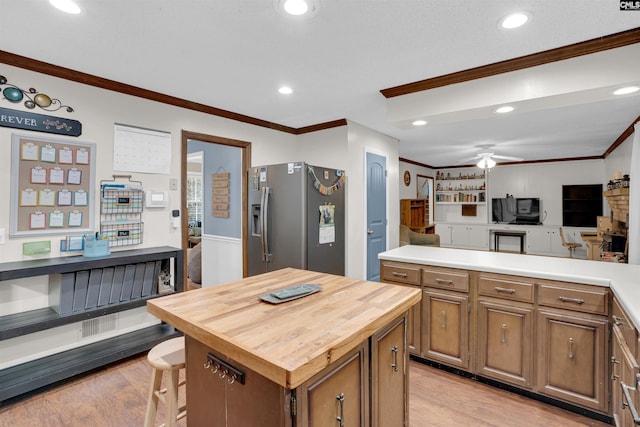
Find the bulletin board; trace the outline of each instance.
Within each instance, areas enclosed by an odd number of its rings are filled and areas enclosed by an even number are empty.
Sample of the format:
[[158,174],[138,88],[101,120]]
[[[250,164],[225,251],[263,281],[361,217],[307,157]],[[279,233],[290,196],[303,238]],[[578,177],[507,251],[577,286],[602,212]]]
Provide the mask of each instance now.
[[11,209],[10,236],[19,236],[78,233],[92,232],[94,220],[95,184],[95,167],[96,147],[94,143],[65,141],[24,135],[12,134]]

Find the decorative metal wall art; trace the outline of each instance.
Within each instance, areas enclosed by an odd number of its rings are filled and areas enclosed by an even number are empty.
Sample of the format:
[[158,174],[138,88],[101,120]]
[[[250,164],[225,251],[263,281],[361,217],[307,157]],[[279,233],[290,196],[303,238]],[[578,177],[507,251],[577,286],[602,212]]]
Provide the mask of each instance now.
[[33,87],[26,90],[22,89],[17,86],[10,84],[5,76],[0,75],[0,86],[4,99],[12,103],[18,103],[23,102],[24,106],[29,109],[34,109],[36,106],[46,111],[57,111],[63,108],[65,108],[67,112],[72,112],[75,110],[72,107],[63,105],[60,100],[56,98],[52,98],[48,95],[44,93],[40,93]]

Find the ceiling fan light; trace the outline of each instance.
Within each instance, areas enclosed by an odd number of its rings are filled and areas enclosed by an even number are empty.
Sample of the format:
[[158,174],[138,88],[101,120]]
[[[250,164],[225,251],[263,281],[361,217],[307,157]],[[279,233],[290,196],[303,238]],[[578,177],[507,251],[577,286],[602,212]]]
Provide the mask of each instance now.
[[488,169],[493,168],[496,164],[496,163],[492,158],[488,157],[484,157],[477,163],[477,167],[481,168],[482,169]]
[[416,120],[412,122],[413,127],[414,126],[423,126],[427,124],[427,121],[423,120]]

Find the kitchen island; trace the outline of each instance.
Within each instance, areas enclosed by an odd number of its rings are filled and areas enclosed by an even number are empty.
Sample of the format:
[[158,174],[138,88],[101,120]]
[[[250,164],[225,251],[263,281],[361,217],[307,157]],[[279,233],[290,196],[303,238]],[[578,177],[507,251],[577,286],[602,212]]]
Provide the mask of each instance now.
[[[421,299],[420,290],[320,273],[288,268],[226,284],[159,298],[148,302],[148,311],[186,334],[187,417],[189,425],[238,426],[330,426],[343,425],[380,426],[403,425],[407,418],[407,389],[406,312]],[[322,290],[314,294],[280,304],[263,302],[259,296],[302,283],[318,284]]]
[[490,382],[498,382],[567,408],[608,422],[613,418],[618,426],[640,425],[635,408],[640,408],[640,368],[638,362],[640,355],[640,266],[564,258],[420,246],[404,246],[379,254],[382,281],[420,289],[423,294],[422,303],[410,309],[408,339],[411,354],[429,363],[464,371]]

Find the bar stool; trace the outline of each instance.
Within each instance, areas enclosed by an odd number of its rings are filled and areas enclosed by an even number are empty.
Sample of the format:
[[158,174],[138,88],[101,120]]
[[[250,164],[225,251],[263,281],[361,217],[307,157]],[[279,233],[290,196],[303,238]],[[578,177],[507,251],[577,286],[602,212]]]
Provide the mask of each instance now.
[[[186,380],[179,381],[179,375],[180,369],[185,369],[185,364],[184,337],[178,337],[163,342],[153,347],[149,352],[147,358],[148,362],[153,368],[149,395],[144,424],[145,427],[150,427],[154,425],[158,404],[158,400],[162,401],[165,406],[166,417],[163,426],[168,427],[176,427],[176,421],[186,417],[186,405],[178,408],[178,388],[186,383]],[[164,371],[168,371],[169,375],[167,387],[161,389],[162,379]]]

